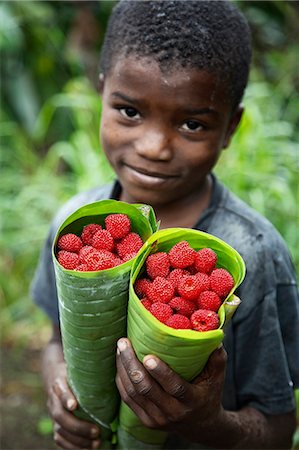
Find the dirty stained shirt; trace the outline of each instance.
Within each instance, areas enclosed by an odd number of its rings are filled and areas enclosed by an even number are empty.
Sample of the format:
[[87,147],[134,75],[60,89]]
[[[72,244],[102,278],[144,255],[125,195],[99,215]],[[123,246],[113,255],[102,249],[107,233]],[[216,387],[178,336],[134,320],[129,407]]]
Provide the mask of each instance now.
[[[270,415],[283,414],[291,411],[295,408],[293,387],[299,388],[299,299],[294,268],[289,253],[283,240],[271,223],[238,198],[213,176],[213,193],[209,206],[199,218],[194,228],[215,235],[236,249],[242,256],[246,265],[246,278],[236,292],[242,301],[225,332],[224,345],[228,355],[226,375],[223,396],[223,404],[225,409],[234,411],[248,405]],[[121,189],[119,182],[110,184],[81,193],[71,199],[58,213],[52,224],[40,258],[31,289],[33,299],[46,313],[54,323],[59,323],[58,303],[51,252],[52,243],[59,225],[74,211],[85,204],[108,198],[118,199]],[[174,443],[169,441],[166,448],[197,448],[184,442],[180,446],[177,435]]]

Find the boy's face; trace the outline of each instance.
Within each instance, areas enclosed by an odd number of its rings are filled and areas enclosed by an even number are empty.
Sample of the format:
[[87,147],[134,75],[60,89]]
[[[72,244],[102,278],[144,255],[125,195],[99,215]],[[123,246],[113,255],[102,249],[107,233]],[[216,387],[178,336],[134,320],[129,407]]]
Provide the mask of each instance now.
[[224,94],[224,87],[216,81],[214,76],[204,71],[180,68],[172,71],[168,74],[162,73],[157,62],[145,58],[139,59],[131,56],[126,58],[120,58],[112,70],[104,80],[102,91],[103,108],[100,134],[103,147],[107,157],[114,169],[123,188],[122,199],[129,202],[142,202],[154,205],[166,205],[177,200],[188,201],[202,189],[211,170],[215,164],[222,149],[226,147],[241,117],[241,110],[232,116],[231,106]]

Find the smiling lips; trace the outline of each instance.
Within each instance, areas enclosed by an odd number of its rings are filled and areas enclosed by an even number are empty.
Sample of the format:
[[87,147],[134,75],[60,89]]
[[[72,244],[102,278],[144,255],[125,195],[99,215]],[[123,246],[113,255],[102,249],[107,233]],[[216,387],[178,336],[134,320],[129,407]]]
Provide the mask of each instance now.
[[176,174],[172,175],[172,174],[148,171],[147,169],[136,167],[126,164],[125,163],[126,168],[133,174],[136,174],[137,176],[155,179],[159,179],[160,181],[177,178],[179,176]]

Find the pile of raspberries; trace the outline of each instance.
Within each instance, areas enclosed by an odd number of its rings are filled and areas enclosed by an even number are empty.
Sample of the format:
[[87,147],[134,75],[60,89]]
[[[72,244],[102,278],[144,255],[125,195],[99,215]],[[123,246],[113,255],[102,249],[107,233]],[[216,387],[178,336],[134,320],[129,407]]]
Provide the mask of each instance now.
[[219,317],[217,313],[221,304],[234,286],[234,280],[230,273],[224,268],[216,268],[217,255],[211,248],[203,248],[197,251],[192,248],[187,241],[180,241],[173,246],[168,253],[164,252],[159,252],[149,255],[145,262],[146,274],[135,281],[134,289],[144,307],[148,310],[160,321],[170,327],[177,329],[190,329],[198,331],[207,331],[219,328]]
[[89,224],[84,227],[80,236],[70,233],[63,235],[58,239],[57,246],[57,260],[65,269],[79,271],[98,271],[112,268],[121,264],[135,257],[137,253],[143,244],[142,238],[135,232],[131,230],[131,223],[129,217],[125,214],[116,213],[107,215],[105,219],[105,228],[98,224],[94,223]]

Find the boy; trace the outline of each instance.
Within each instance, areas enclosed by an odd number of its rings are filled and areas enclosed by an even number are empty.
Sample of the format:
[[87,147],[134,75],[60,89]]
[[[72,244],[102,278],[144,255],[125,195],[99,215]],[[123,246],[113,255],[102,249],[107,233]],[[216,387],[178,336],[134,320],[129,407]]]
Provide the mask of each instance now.
[[169,431],[166,448],[289,448],[295,425],[293,387],[299,387],[299,319],[298,294],[293,267],[288,253],[279,235],[268,222],[229,192],[211,173],[223,148],[227,148],[242,115],[241,99],[247,82],[251,53],[250,34],[246,21],[229,1],[120,1],[113,11],[102,50],[100,83],[103,105],[100,135],[105,153],[119,179],[112,185],[97,188],[74,197],[60,212],[53,224],[43,252],[32,290],[35,301],[46,311],[53,321],[53,337],[43,355],[43,373],[50,412],[54,422],[54,440],[62,448],[97,448],[101,446],[100,431],[96,426],[80,420],[73,415],[78,403],[67,385],[58,321],[57,300],[50,250],[57,227],[72,211],[87,203],[106,198],[113,198],[132,203],[147,203],[153,206],[162,227],[189,227],[209,232],[223,239],[240,252],[247,266],[247,276],[237,293],[243,301],[226,332],[224,344],[227,355],[222,347],[214,352],[202,374],[192,383],[185,382],[155,356],[147,355],[142,363],[137,360],[127,338],[119,340],[117,352],[117,385],[122,398],[148,427]]

